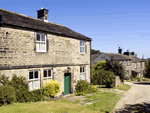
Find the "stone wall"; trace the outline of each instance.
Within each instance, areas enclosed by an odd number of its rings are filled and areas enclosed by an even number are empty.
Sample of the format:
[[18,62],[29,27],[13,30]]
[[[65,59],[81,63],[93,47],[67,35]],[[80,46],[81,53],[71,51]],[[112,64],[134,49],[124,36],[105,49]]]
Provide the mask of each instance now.
[[[60,95],[64,92],[64,72],[65,74],[68,67],[49,67],[45,68],[38,68],[24,69],[20,69],[4,70],[0,70],[0,75],[6,74],[4,75],[9,76],[9,78],[10,80],[15,73],[18,76],[24,76],[27,80],[28,82],[28,71],[33,70],[40,70],[40,86],[43,87],[43,70],[46,69],[52,69],[53,73],[53,78],[54,80],[59,82],[60,84],[61,82],[61,91],[57,94]],[[75,90],[75,86],[78,80],[80,80],[80,66],[69,66],[71,75],[71,92],[72,94]],[[90,68],[89,65],[84,66],[86,67],[86,79],[89,83],[90,81],[90,76],[89,72]]]
[[121,77],[117,76],[113,79],[115,79],[115,87],[119,86],[117,85],[122,85],[123,83],[120,79],[120,78]]
[[[87,49],[85,54],[80,54],[80,40],[72,38],[61,36],[50,34],[49,34],[42,32],[37,32],[47,34],[48,44],[48,51],[45,53],[40,53],[35,51],[35,46],[36,32],[31,30],[16,28],[12,28],[8,26],[6,27],[0,27],[0,67],[11,66],[35,65],[50,64],[67,64],[68,66],[61,66],[57,67],[55,66],[51,67],[37,68],[19,69],[1,70],[0,71],[0,75],[5,74],[5,75],[10,77],[10,80],[15,73],[18,76],[23,76],[27,78],[28,81],[28,76],[29,70],[40,70],[40,85],[42,88],[43,84],[43,70],[46,69],[52,69],[53,71],[53,79],[61,83],[61,91],[57,94],[60,95],[63,93],[64,89],[64,74],[68,68],[69,67],[70,68],[71,78],[71,92],[73,93],[74,89],[75,91],[75,86],[78,80],[80,80],[80,65],[85,66],[86,79],[89,83],[90,81],[90,43],[91,42],[87,41],[86,42]],[[69,66],[69,63],[70,64],[74,64],[74,66]]]
[[[35,31],[31,31],[24,29],[16,29],[8,27],[1,27],[0,30],[0,66],[12,66],[28,65],[47,64],[90,64],[90,42],[86,41],[87,48],[87,52],[84,54],[80,54],[79,49],[80,51],[80,40],[72,38],[44,33],[46,34],[47,34],[48,44],[49,42],[48,50],[46,53],[42,53],[38,52],[35,51],[35,45],[36,33]],[[43,33],[45,32],[37,32],[39,33]]]

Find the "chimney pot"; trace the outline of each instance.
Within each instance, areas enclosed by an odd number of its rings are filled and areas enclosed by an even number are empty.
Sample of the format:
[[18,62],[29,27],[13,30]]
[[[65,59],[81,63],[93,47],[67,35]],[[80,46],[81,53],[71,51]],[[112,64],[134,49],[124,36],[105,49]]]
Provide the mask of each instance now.
[[48,10],[43,8],[42,6],[40,9],[40,10],[37,11],[37,18],[43,20],[44,22],[48,22]]

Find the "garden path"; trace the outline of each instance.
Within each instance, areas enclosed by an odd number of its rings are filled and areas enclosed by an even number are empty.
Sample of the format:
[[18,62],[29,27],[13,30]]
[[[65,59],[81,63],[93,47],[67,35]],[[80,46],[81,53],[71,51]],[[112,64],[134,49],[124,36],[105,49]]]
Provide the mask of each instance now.
[[125,82],[125,84],[131,85],[131,89],[130,89],[126,92],[124,93],[122,97],[116,105],[114,111],[114,113],[123,113],[121,112],[128,113],[134,113],[133,110],[135,106],[133,105],[139,104],[139,103],[143,105],[143,107],[144,105],[147,112],[148,113],[150,113],[150,83],[139,83]]

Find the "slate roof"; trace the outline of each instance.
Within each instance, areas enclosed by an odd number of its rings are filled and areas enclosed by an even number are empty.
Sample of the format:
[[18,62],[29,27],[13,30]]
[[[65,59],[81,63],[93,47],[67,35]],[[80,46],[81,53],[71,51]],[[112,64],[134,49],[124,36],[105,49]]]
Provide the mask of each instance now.
[[110,59],[113,55],[113,60],[116,61],[120,61],[129,60],[133,60],[131,58],[127,57],[124,55],[116,53],[103,53],[108,56],[109,56]]
[[12,25],[20,27],[32,29],[36,30],[43,31],[56,34],[70,37],[78,39],[86,40],[87,41],[91,41],[92,39],[76,32],[64,26],[60,25],[50,22],[43,22],[42,20],[30,17],[24,15],[9,11],[5,10],[0,8],[0,15],[3,15],[3,24],[6,25],[4,24],[8,25]]
[[132,55],[128,55],[130,56],[126,56],[132,59],[132,62],[135,62],[133,63],[138,62],[144,62],[144,60],[138,58],[138,57]]
[[113,56],[115,61],[129,60],[132,60],[133,63],[138,62],[144,62],[144,60],[142,60],[135,56],[131,55],[128,56],[126,55],[115,53],[103,53],[109,56],[111,59],[111,56]]
[[92,54],[91,57],[91,61],[95,60],[94,59],[100,55],[101,54]]

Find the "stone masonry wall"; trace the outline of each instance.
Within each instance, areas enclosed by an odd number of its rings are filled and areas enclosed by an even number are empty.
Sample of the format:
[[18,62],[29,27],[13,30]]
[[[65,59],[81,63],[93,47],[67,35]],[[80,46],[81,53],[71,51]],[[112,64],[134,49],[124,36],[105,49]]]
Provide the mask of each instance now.
[[[0,75],[4,74],[9,77],[10,80],[15,73],[18,76],[24,76],[27,80],[28,82],[28,71],[31,70],[40,70],[40,86],[43,87],[43,70],[46,69],[52,69],[53,71],[53,79],[61,84],[61,91],[56,95],[59,96],[57,95],[62,95],[62,94],[64,91],[64,76],[65,70],[68,68],[66,67],[49,67],[45,68],[40,68],[24,69],[20,69],[4,70],[0,70]],[[72,70],[70,71],[71,73],[71,92],[72,94],[75,90],[75,86],[78,80],[80,80],[80,66],[70,66],[68,67]],[[89,72],[90,68],[87,64],[86,66],[86,79],[89,83],[90,81],[90,76]]]
[[[0,30],[0,66],[14,66],[27,65],[46,64],[90,64],[90,42],[87,41],[86,43],[87,47],[87,53],[83,54],[80,54],[79,50],[80,40],[75,39],[66,37],[49,34],[47,34],[47,38],[49,41],[49,45],[48,52],[44,53],[35,52],[34,47],[35,49],[35,42],[34,42],[36,38],[36,32],[32,31],[25,30],[21,29],[15,29],[8,27],[1,27]],[[37,32],[40,33],[44,33],[42,32]]]

